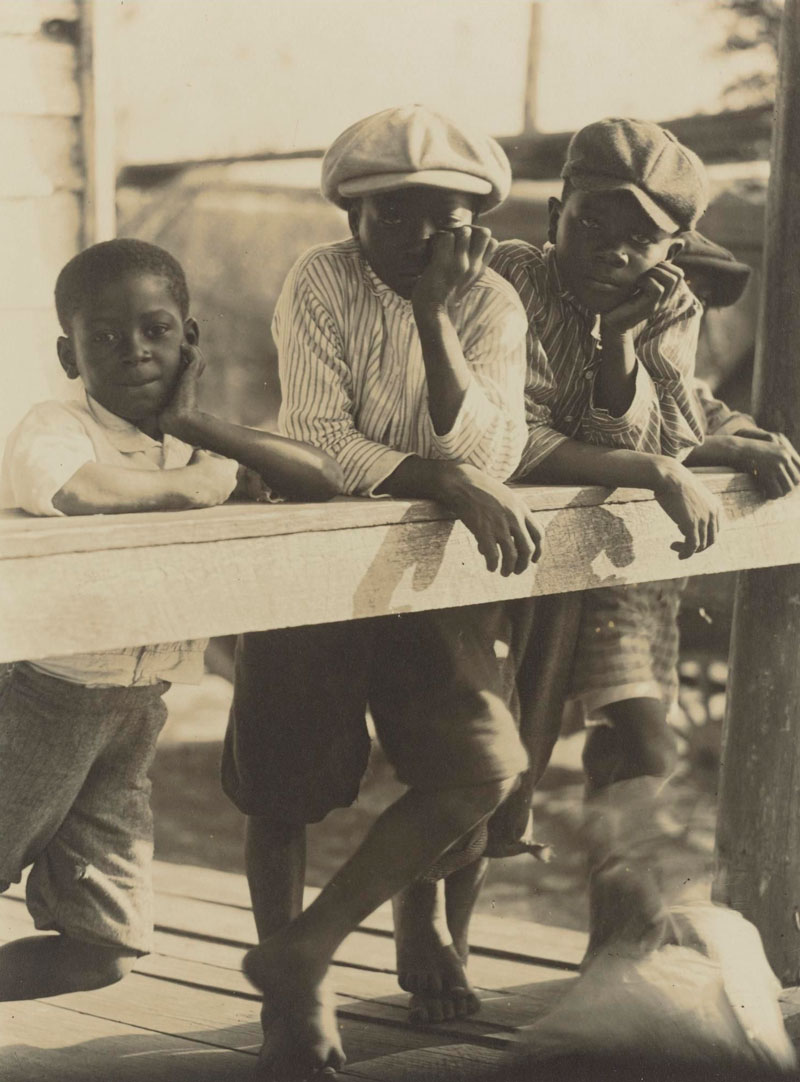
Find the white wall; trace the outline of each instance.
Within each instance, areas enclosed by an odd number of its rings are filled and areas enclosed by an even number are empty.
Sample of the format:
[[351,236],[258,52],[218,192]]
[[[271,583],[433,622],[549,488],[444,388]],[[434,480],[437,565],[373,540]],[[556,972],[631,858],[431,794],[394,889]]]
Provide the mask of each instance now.
[[55,341],[58,331],[52,301],[55,278],[62,265],[77,251],[80,244],[83,182],[78,121],[80,105],[76,73],[76,48],[70,43],[41,32],[42,23],[51,19],[76,20],[78,11],[74,0],[0,0],[0,144],[3,156],[0,177],[0,321],[2,328],[2,394],[0,398],[0,444],[24,411],[37,400],[64,393],[67,383],[56,358]]

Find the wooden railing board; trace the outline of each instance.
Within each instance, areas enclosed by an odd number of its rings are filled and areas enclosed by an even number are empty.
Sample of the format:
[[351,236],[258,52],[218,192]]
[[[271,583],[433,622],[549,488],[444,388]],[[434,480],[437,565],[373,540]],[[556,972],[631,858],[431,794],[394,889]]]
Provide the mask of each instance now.
[[800,562],[800,493],[773,502],[762,499],[744,475],[709,473],[703,479],[720,495],[725,524],[716,545],[684,562],[669,547],[680,535],[650,494],[645,491],[561,488],[520,488],[546,537],[543,559],[520,575],[505,578],[487,571],[471,535],[433,503],[344,499],[328,505],[239,506],[161,515],[93,516],[87,519],[34,519],[12,514],[0,520],[0,608],[5,616],[0,637],[0,662],[256,630],[353,619],[585,589],[601,586]]

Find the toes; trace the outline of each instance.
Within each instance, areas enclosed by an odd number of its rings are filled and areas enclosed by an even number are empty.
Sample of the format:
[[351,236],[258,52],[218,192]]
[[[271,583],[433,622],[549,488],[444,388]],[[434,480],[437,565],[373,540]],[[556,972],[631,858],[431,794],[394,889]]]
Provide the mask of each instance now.
[[429,1024],[431,1020],[429,1009],[429,1004],[427,1000],[415,994],[411,996],[409,1004],[409,1021],[411,1025],[418,1026],[423,1026]]
[[412,995],[409,1005],[409,1023],[416,1026],[422,1026],[439,1023],[445,1020],[444,1005],[442,1000],[437,997],[418,995]]

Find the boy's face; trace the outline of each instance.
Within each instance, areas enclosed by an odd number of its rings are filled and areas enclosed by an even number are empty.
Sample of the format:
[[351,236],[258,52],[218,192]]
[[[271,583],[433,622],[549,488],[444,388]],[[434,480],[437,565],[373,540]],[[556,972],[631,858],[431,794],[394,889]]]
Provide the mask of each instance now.
[[107,283],[82,300],[80,309],[73,315],[70,336],[58,339],[59,360],[70,379],[80,376],[89,394],[111,412],[140,426],[155,419],[169,401],[182,368],[181,348],[184,342],[196,343],[199,329],[193,319],[184,319],[170,291],[167,279],[157,274],[133,272]]
[[410,300],[415,284],[429,263],[431,238],[438,232],[472,224],[474,216],[474,196],[467,193],[421,186],[403,188],[390,192],[364,196],[350,214],[350,225],[368,262],[377,276],[401,297]]
[[602,314],[610,311],[631,297],[640,279],[657,265],[672,258],[683,245],[677,234],[666,233],[651,220],[634,197],[627,191],[589,192],[573,190],[563,206],[556,198],[550,201],[550,240],[555,244],[558,268],[564,283],[580,303],[592,311]]

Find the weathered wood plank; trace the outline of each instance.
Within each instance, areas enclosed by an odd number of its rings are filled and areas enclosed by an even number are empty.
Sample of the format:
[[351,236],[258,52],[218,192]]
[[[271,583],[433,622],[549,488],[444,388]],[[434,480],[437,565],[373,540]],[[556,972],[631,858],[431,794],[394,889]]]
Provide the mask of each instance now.
[[[584,932],[487,914],[474,914],[471,926],[474,948],[477,952],[517,956],[530,963],[542,958],[550,963],[567,967],[577,966],[585,953],[587,937]],[[250,910],[250,897],[245,877],[238,874],[156,860],[153,871],[154,885],[158,895],[198,899]],[[393,924],[390,904],[386,904],[367,917],[361,925],[361,929],[379,931],[393,936]],[[304,905],[308,906],[318,893],[318,888],[305,887]]]
[[[220,991],[253,996],[253,989],[239,973],[243,952],[254,940],[251,916],[238,911],[220,915],[218,906],[196,901],[185,904],[182,920],[177,906],[165,915],[173,921],[165,923],[163,910],[158,914],[153,955],[138,961],[136,971],[201,985],[209,983]],[[377,935],[358,930],[346,939],[336,954],[331,978],[334,989],[341,997],[379,999],[395,1008],[405,1009],[405,998],[400,995],[394,971],[395,961],[393,941],[389,935]],[[570,972],[561,968],[557,959],[551,965],[523,957],[528,937],[529,922],[512,921],[518,940],[519,953],[516,959],[499,957],[491,952],[477,931],[473,936],[474,947],[469,966],[470,977],[477,987],[493,995],[507,992],[536,998],[536,985],[570,977]],[[5,897],[0,900],[0,941],[30,934],[33,929],[21,899]],[[547,949],[547,930],[531,923],[530,930],[541,937],[541,945]],[[560,929],[553,929],[552,942],[558,945]]]
[[[271,536],[421,522],[450,521],[446,512],[434,502],[385,499],[340,498],[325,504],[287,504],[268,506],[236,502],[194,512],[155,512],[147,514],[102,515],[55,518],[36,518],[17,511],[0,511],[0,559],[110,549]],[[647,490],[551,485],[545,487],[515,486],[517,490],[535,512],[653,501]],[[739,473],[704,469],[695,471],[713,492],[745,501],[745,493],[759,501],[749,477]]]
[[0,1077],[6,1082],[108,1082],[153,1082],[167,1078],[172,1082],[229,1082],[251,1070],[252,1056],[214,1047],[195,1040],[186,1040],[69,1010],[60,1004],[29,1001],[0,1004],[0,1032],[3,1036],[3,1045],[0,1049]]
[[76,50],[70,43],[31,37],[10,35],[0,37],[0,97],[5,115],[76,116],[80,115],[80,98],[75,74]]
[[58,191],[77,192],[83,190],[84,182],[80,165],[78,127],[76,120],[70,117],[34,117],[0,116],[0,144],[4,149],[4,162],[0,177],[0,199],[36,198],[51,195]]
[[[592,588],[597,586],[800,562],[800,493],[772,502],[761,500],[749,486],[722,492],[725,524],[715,547],[684,562],[668,547],[679,535],[653,499],[553,508],[536,512],[546,539],[542,561],[521,575],[505,578],[487,572],[472,537],[460,523],[439,520],[398,522],[382,526],[352,526],[344,537],[336,530],[317,528],[335,508],[314,509],[314,529],[269,536],[192,542],[198,523],[217,520],[203,512],[186,513],[185,543],[143,546],[147,528],[155,529],[156,516],[136,516],[130,527],[140,546],[7,559],[0,561],[0,604],[7,618],[0,639],[0,661],[277,627],[292,626]],[[309,509],[260,508],[261,515],[245,521],[280,524],[282,515],[296,516]],[[80,595],[82,620],[64,620]],[[534,508],[541,489],[526,493]],[[112,523],[108,537],[130,524]],[[37,523],[43,535],[51,523]],[[55,531],[75,529],[56,523]]]

